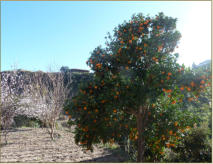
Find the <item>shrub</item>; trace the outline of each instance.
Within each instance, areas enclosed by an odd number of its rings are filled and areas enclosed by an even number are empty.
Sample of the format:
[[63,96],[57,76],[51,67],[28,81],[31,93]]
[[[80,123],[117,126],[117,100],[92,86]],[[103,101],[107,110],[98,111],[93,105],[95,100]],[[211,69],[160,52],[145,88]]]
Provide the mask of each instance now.
[[19,116],[15,116],[14,119],[15,123],[15,127],[33,127],[37,128],[42,127],[43,124],[39,119],[35,118],[30,118],[24,115],[17,115]]
[[203,125],[199,127],[195,127],[188,131],[184,133],[185,135],[182,139],[180,143],[176,147],[166,151],[167,153],[166,157],[165,155],[165,160],[168,162],[210,162],[212,161],[211,156],[212,149],[210,137],[209,139],[209,132],[210,134],[208,127],[205,125]]

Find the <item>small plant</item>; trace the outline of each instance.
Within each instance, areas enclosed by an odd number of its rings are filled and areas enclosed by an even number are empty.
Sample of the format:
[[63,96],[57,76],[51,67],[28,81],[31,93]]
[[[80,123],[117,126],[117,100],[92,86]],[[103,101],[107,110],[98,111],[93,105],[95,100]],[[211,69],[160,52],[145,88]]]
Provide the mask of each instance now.
[[42,122],[37,118],[30,118],[25,115],[19,115],[14,117],[15,126],[18,127],[32,127],[37,128],[42,127]]

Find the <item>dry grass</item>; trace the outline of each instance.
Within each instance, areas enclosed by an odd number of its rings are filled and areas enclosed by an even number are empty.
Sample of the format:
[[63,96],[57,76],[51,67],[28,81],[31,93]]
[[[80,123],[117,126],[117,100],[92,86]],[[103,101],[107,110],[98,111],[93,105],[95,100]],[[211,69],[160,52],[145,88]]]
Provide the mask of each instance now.
[[37,128],[19,128],[10,132],[8,136],[8,144],[4,146],[4,139],[5,138],[1,137],[1,162],[83,162],[121,162],[122,158],[117,154],[113,154],[109,151],[103,148],[99,147],[95,147],[94,151],[93,153],[89,152],[83,152],[81,148],[74,143],[74,134],[65,130],[58,130],[55,132],[59,134],[59,137],[54,141],[51,140],[45,129]]

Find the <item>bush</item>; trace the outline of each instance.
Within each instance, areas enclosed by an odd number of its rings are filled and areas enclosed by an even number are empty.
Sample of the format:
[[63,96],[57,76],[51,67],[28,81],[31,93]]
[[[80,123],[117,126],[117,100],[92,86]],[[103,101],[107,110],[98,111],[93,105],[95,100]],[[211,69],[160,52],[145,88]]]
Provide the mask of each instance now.
[[166,150],[165,160],[168,162],[210,162],[212,161],[211,156],[212,148],[211,144],[211,140],[209,137],[209,133],[210,133],[208,128],[207,125],[203,125],[199,127],[195,127],[189,131],[185,133],[185,137],[183,137],[183,140],[179,143],[177,147],[173,148],[170,150]]
[[17,115],[19,116],[15,116],[14,119],[15,123],[15,127],[32,127],[37,128],[42,127],[43,124],[39,119],[35,118],[30,118],[24,115]]

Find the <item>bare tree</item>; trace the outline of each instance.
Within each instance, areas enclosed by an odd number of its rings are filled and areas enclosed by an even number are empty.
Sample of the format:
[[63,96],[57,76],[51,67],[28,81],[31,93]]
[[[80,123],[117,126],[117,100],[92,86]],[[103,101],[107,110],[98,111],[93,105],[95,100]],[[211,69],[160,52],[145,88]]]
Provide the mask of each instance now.
[[8,143],[7,140],[7,136],[10,130],[11,126],[13,123],[13,119],[15,115],[15,110],[16,110],[19,103],[19,99],[14,96],[10,96],[12,95],[9,96],[5,98],[4,97],[4,102],[1,102],[1,126],[3,135],[5,139],[5,143],[7,144]]
[[[22,96],[21,96],[16,87],[17,81],[19,81],[20,77],[17,73],[16,71],[12,72],[10,73],[12,74],[7,74],[1,73],[1,106],[0,110],[1,118],[1,127],[3,135],[4,135],[6,145],[8,143],[7,138],[7,136],[11,128],[11,126],[14,122],[14,117],[18,108],[28,106],[25,104],[21,103]],[[23,84],[21,80],[20,85],[20,87],[23,87]]]
[[59,117],[60,113],[62,112],[64,101],[68,94],[68,89],[64,84],[64,74],[60,73],[47,73],[46,76],[47,74],[48,83],[46,80],[46,83],[41,81],[38,83],[37,84],[36,89],[38,94],[33,94],[38,96],[34,97],[37,102],[40,101],[39,103],[44,105],[45,111],[46,112],[43,112],[41,116],[41,120],[49,133],[52,140],[54,140],[54,136],[55,132],[56,122]]

